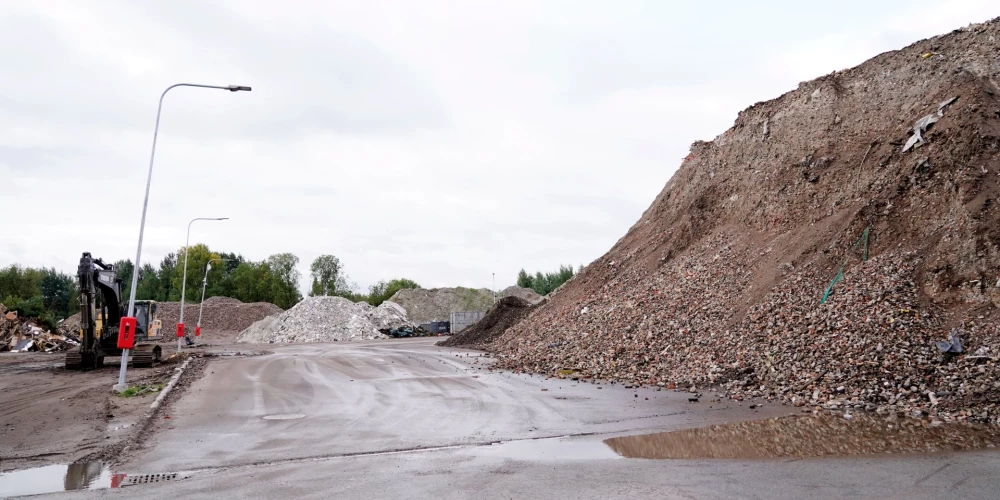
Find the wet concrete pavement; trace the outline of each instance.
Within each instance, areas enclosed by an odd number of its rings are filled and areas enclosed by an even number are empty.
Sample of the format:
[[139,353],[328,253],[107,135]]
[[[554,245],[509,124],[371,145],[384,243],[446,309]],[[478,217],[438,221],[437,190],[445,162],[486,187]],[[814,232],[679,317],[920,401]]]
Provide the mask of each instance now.
[[685,393],[594,384],[505,373],[489,373],[474,352],[434,347],[431,338],[285,346],[268,356],[218,359],[161,418],[160,427],[119,469],[127,474],[180,472],[183,479],[111,490],[62,493],[58,497],[100,497],[120,494],[162,498],[500,498],[998,498],[1000,454],[992,451],[888,457],[742,460],[646,460],[621,458],[601,441],[609,437],[678,429],[793,413],[790,407],[768,406],[754,412],[738,405],[713,403],[709,392],[697,403],[689,403]]

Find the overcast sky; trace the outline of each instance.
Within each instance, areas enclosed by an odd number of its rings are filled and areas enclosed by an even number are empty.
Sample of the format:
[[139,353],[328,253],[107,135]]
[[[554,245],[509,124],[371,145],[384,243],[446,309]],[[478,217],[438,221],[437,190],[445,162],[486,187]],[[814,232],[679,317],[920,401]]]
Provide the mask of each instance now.
[[134,258],[157,101],[164,88],[175,82],[252,85],[250,94],[187,88],[172,89],[165,100],[148,211],[143,261],[154,263],[183,245],[187,222],[194,217],[231,217],[227,222],[195,222],[191,240],[257,260],[282,251],[298,255],[305,287],[310,261],[323,252],[337,255],[362,289],[382,278],[409,277],[426,286],[489,286],[494,271],[498,288],[513,284],[518,269],[553,270],[561,263],[587,264],[607,251],[640,216],[676,169],[694,140],[709,140],[731,126],[739,110],[797,87],[797,83],[858,64],[881,52],[1000,15],[996,0],[898,0],[821,2],[671,1],[293,1],[39,1],[1,0],[0,17],[0,267],[15,263],[73,271],[83,250],[108,259]]

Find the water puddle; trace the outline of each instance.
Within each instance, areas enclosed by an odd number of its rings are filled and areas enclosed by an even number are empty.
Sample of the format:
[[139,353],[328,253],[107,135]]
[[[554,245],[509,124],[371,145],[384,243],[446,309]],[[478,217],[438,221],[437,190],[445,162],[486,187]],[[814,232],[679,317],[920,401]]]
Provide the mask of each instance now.
[[521,460],[539,461],[544,460],[578,460],[601,459],[616,459],[621,457],[601,441],[586,440],[561,437],[557,438],[519,440],[499,443],[486,447],[476,448],[477,454]]
[[268,420],[287,420],[300,419],[305,417],[305,415],[300,413],[296,413],[292,414],[277,414],[267,415],[262,418]]
[[817,415],[780,417],[771,419],[732,423],[693,429],[645,435],[610,438],[604,442],[621,456],[630,458],[675,459],[731,458],[740,459],[781,458],[801,458],[827,456],[847,456],[901,453],[926,453],[991,448],[1000,443],[1000,428],[970,423],[951,423],[936,425],[924,420],[857,414],[848,420],[842,415]]
[[25,495],[32,495],[64,491],[109,488],[118,485],[113,483],[114,476],[106,466],[99,462],[89,462],[85,463],[52,465],[4,473],[0,473],[0,498]]

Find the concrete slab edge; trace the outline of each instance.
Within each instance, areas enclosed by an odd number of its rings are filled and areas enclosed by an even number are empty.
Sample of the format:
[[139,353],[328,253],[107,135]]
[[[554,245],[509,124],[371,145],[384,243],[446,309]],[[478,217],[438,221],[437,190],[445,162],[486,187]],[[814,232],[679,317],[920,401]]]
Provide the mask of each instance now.
[[175,369],[175,373],[163,390],[158,395],[154,401],[150,406],[151,411],[149,416],[156,411],[180,379],[192,359],[193,358],[187,358],[181,365],[181,366]]

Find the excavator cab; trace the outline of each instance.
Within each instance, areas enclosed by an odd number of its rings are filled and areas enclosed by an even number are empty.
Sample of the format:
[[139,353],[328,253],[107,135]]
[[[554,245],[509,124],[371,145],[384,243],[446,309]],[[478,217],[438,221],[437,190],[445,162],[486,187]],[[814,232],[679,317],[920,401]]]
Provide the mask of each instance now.
[[162,324],[160,320],[156,318],[157,302],[150,300],[137,300],[135,303],[135,316],[137,321],[136,332],[136,341],[141,342],[147,340],[159,340]]

